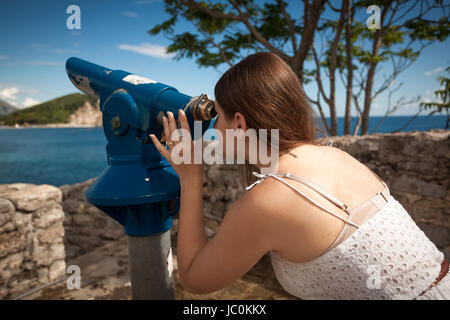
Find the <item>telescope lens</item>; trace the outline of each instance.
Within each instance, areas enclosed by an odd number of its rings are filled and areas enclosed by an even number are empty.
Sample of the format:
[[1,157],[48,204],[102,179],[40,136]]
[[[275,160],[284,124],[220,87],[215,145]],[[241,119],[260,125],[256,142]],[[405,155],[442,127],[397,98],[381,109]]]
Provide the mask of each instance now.
[[216,106],[215,105],[214,101],[208,100],[208,102],[203,106],[202,111],[202,116],[203,120],[209,120],[213,118],[217,115],[217,113],[214,106]]
[[218,115],[217,114],[215,107],[215,103],[214,101],[211,109],[210,112],[210,116],[211,118],[210,119],[214,118]]
[[197,97],[193,99],[189,105],[193,116],[194,120],[199,121],[205,121],[210,120],[215,117],[217,113],[215,109],[215,102],[207,98],[206,94],[203,94],[199,97]]

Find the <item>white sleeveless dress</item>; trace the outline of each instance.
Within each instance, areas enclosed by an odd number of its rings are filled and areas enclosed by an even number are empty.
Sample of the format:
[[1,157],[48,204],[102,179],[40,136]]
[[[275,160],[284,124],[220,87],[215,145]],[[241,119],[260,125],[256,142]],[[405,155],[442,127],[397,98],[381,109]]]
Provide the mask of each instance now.
[[[370,201],[378,206],[376,212],[363,223],[359,225],[349,219],[344,219],[324,207],[281,178],[290,178],[306,184],[344,210],[352,217],[352,209],[308,180],[290,173],[278,173],[266,175],[253,172],[260,179],[246,188],[249,190],[269,176],[290,187],[319,207],[357,229],[346,238],[340,236],[346,232],[345,227],[332,246],[325,253],[311,261],[300,263],[289,262],[271,251],[271,261],[276,276],[281,286],[289,293],[302,299],[446,299],[450,299],[450,275],[448,274],[435,285],[421,295],[434,281],[440,273],[444,256],[415,223],[402,205],[388,193],[383,193],[385,200],[381,202],[381,193],[365,202],[364,205]],[[383,183],[388,191],[387,184],[372,171]]]

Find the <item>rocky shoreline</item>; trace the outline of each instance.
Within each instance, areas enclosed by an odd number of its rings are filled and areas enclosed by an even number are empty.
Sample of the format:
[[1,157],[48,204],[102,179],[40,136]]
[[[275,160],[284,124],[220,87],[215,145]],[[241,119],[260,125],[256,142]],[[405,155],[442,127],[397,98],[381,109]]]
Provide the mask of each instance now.
[[19,129],[38,128],[88,128],[101,127],[101,126],[90,124],[77,125],[73,124],[61,123],[56,123],[54,124],[31,125],[27,125],[7,126],[0,126],[0,129]]
[[7,125],[2,121],[0,121],[0,129],[15,129],[38,128],[81,128],[102,127],[102,113],[99,108],[98,103],[94,106],[87,101],[73,113],[69,117],[66,123],[59,123],[37,124],[32,124],[25,122],[22,124],[16,122],[14,126]]

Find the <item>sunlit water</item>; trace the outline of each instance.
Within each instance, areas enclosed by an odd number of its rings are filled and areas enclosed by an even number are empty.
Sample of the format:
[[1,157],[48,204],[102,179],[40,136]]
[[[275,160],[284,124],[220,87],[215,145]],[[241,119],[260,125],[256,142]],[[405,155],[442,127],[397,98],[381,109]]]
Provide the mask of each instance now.
[[[31,128],[27,129],[0,129],[0,184],[22,182],[37,184],[49,184],[57,186],[81,182],[99,175],[105,168],[107,164],[106,155],[106,148],[107,141],[104,135],[103,128]],[[430,116],[418,116],[404,131],[416,130],[421,131],[426,131],[433,128],[445,128],[446,115]],[[389,132],[401,128],[412,116],[393,116],[386,119],[376,133]],[[381,117],[371,117],[369,133],[376,127]],[[343,118],[338,118],[339,136],[343,131]],[[352,127],[356,120],[352,119]]]

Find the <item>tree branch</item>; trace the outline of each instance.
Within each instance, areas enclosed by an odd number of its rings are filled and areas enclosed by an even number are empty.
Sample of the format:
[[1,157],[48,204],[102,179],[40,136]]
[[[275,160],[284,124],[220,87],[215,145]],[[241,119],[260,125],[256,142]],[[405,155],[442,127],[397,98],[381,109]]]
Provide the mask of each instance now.
[[320,101],[320,94],[318,90],[317,95],[317,99],[316,101],[309,98],[308,99],[318,107],[319,111],[319,112],[321,116],[322,121],[329,135],[330,133],[331,135],[331,130],[326,120],[326,118],[323,111]]
[[[314,35],[317,28],[318,21],[325,3],[325,0],[314,0],[310,6],[309,1],[304,1],[304,27],[298,50],[296,55],[293,60],[293,64],[294,71],[298,69],[302,70],[303,65],[305,60],[314,41]],[[300,80],[303,84],[303,74],[300,74]]]
[[316,81],[318,85],[320,93],[321,93],[324,99],[327,104],[329,103],[329,100],[325,93],[322,82],[321,75],[320,65],[315,48],[313,43],[312,46],[311,46],[316,66]]
[[225,53],[220,45],[215,42],[212,37],[211,37],[203,31],[201,29],[199,25],[193,21],[192,22],[197,29],[203,36],[206,40],[207,40],[215,47],[219,50],[219,54],[220,54],[224,62],[226,62],[230,67],[233,65],[225,55]]
[[341,10],[334,7],[331,3],[332,2],[328,0],[326,1],[329,6],[332,10],[336,12],[340,12]]
[[292,59],[292,58],[287,55],[282,51],[271,45],[268,40],[263,37],[249,21],[247,17],[241,10],[239,6],[234,0],[229,0],[229,1],[238,12],[239,13],[239,17],[244,24],[246,25],[250,32],[254,35],[256,39],[268,49],[279,56],[288,63],[290,63]]
[[287,21],[290,32],[291,40],[293,48],[294,56],[297,54],[297,48],[295,35],[295,31],[293,23],[289,15],[286,11],[286,7],[284,2],[281,0],[277,0],[277,2],[281,9],[284,17],[286,20]]

